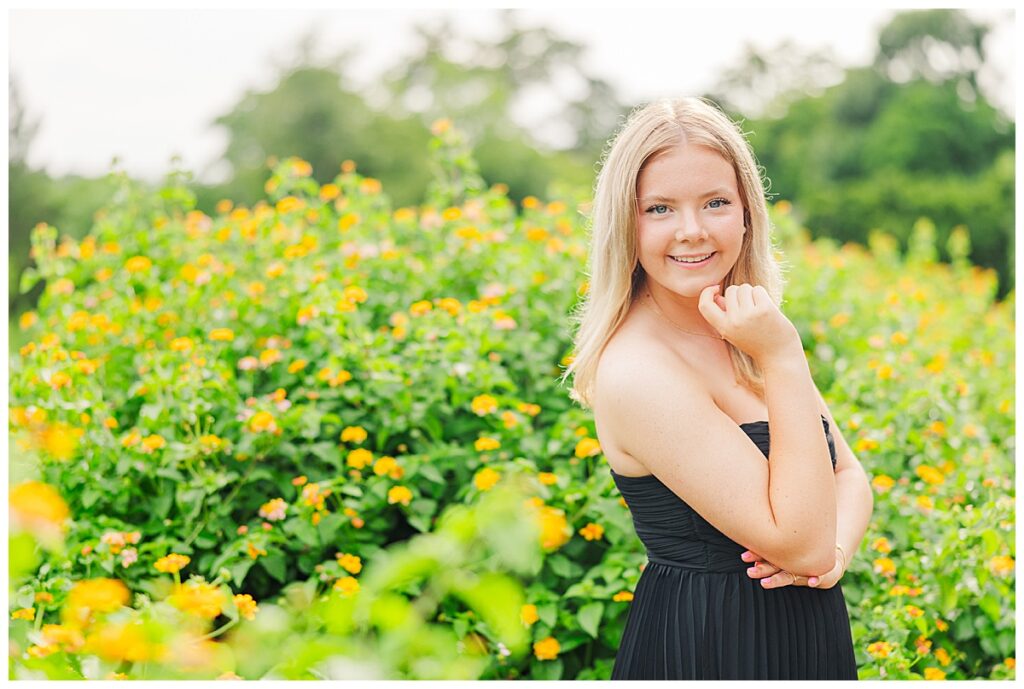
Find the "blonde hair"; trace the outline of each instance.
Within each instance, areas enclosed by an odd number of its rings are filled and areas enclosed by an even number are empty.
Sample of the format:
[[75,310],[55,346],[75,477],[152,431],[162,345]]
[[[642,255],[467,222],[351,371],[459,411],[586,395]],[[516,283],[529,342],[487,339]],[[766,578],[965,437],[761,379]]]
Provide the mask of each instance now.
[[[572,360],[560,380],[573,376],[570,397],[590,409],[599,356],[639,293],[646,276],[638,261],[636,190],[639,173],[648,159],[682,142],[708,146],[723,156],[734,167],[744,211],[745,231],[738,260],[724,279],[722,293],[730,284],[749,283],[763,286],[776,304],[782,304],[782,265],[775,259],[764,186],[754,155],[742,131],[714,103],[701,97],[657,101],[634,109],[607,149],[595,186],[590,228],[589,288],[570,318],[578,324]],[[730,357],[742,383],[763,397],[764,391],[763,373],[749,355],[727,342]]]

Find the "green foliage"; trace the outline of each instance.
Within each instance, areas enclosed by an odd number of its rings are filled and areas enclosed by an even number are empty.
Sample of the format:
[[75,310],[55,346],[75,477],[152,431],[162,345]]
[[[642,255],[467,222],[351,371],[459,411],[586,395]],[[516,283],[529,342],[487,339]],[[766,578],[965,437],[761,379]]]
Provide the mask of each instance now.
[[[20,573],[11,608],[34,608],[34,620],[12,620],[13,675],[60,677],[121,671],[134,678],[210,678],[229,670],[247,678],[607,678],[645,554],[598,451],[592,415],[572,405],[557,381],[571,344],[566,318],[581,293],[587,238],[574,204],[528,198],[517,208],[500,189],[478,187],[453,131],[439,131],[437,200],[458,199],[458,205],[394,209],[378,182],[349,171],[320,186],[305,160],[283,160],[265,184],[269,198],[250,208],[224,204],[214,217],[198,211],[183,173],[154,195],[126,179],[87,237],[76,243],[44,225],[32,234],[43,291],[38,311],[24,320],[28,342],[11,361],[10,404],[16,464],[60,491],[71,512],[64,550],[27,555],[24,542],[11,543]],[[967,263],[974,238],[960,228],[942,242],[955,262],[936,264],[938,233],[931,222],[916,222],[903,259],[891,234],[872,233],[869,248],[809,240],[781,205],[774,214],[791,266],[785,309],[800,331],[815,375],[842,432],[873,480],[876,507],[866,540],[844,579],[862,677],[915,678],[926,667],[954,678],[1005,677],[1012,646],[1013,544],[1013,299],[995,303],[995,274]],[[74,586],[99,577],[122,580],[134,597],[95,621],[87,649],[51,641],[40,631],[64,618]],[[122,650],[164,647],[178,655],[146,663]],[[199,635],[219,639],[188,662],[179,653]],[[170,554],[189,556],[171,584],[166,573]],[[245,593],[260,603],[253,619],[243,613]],[[204,614],[213,599],[224,602],[215,618]]]

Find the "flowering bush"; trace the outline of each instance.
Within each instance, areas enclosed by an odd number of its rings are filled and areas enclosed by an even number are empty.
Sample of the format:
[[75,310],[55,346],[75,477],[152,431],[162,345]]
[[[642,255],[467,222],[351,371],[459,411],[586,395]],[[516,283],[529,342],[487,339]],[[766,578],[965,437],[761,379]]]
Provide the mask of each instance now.
[[[333,182],[318,186],[304,160],[281,161],[266,184],[267,199],[247,209],[222,200],[213,218],[194,209],[194,196],[177,177],[153,194],[128,182],[80,243],[43,224],[33,231],[34,269],[22,285],[47,280],[38,308],[20,319],[28,341],[11,361],[12,493],[12,672],[15,677],[250,678],[607,678],[645,555],[601,456],[592,416],[572,404],[557,379],[572,353],[568,313],[582,293],[586,240],[578,198],[513,205],[500,185],[485,189],[467,159],[456,129],[435,126],[438,182],[422,207],[393,209],[378,181],[360,176],[348,161]],[[868,249],[808,241],[783,208],[773,211],[791,264],[785,310],[801,332],[816,379],[857,455],[873,478],[877,508],[867,538],[844,578],[862,677],[1009,677],[1013,675],[1013,525],[1012,300],[994,305],[994,275],[963,263],[935,264],[926,223],[918,225],[914,250],[905,260],[880,233]],[[954,255],[966,256],[967,233],[958,231]]]

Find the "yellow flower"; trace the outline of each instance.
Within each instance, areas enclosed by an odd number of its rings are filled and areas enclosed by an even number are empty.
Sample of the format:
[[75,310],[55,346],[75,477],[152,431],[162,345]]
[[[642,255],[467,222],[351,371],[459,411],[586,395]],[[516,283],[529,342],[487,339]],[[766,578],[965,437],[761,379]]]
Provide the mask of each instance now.
[[484,436],[477,439],[474,444],[475,450],[480,451],[495,450],[500,448],[500,442],[493,438]]
[[479,491],[486,491],[493,487],[500,479],[500,474],[489,467],[484,467],[475,474],[474,479],[474,484]]
[[1005,555],[998,555],[989,560],[988,565],[989,569],[995,574],[1001,576],[1011,574],[1014,572],[1015,563],[1013,558]]
[[451,129],[452,125],[452,121],[447,118],[441,118],[433,122],[430,127],[431,133],[435,136],[440,136]]
[[558,641],[553,637],[549,636],[542,640],[535,642],[533,645],[534,654],[538,660],[552,660],[557,658],[560,648]]
[[346,462],[348,466],[361,470],[365,467],[371,465],[373,462],[373,453],[363,448],[357,448],[348,453]]
[[144,256],[133,256],[126,261],[125,266],[126,271],[130,273],[138,273],[148,271],[152,265],[152,261],[148,258]]
[[190,558],[185,555],[172,553],[157,560],[154,566],[158,571],[166,573],[174,573],[178,572],[190,562]]
[[338,580],[334,585],[334,589],[340,592],[345,597],[352,595],[358,592],[360,588],[358,580],[351,576],[347,576]]
[[889,558],[886,557],[874,559],[873,566],[875,572],[885,575],[890,575],[896,573],[896,567],[894,561]]
[[539,472],[538,477],[539,481],[544,485],[555,485],[557,482],[557,475],[553,473],[549,472]]
[[277,429],[273,415],[267,411],[261,411],[254,414],[249,421],[249,426],[252,431],[257,432],[262,432],[266,431],[273,432]]
[[934,508],[934,503],[931,497],[926,495],[918,495],[916,498],[916,504],[923,510],[927,512]]
[[909,617],[914,618],[919,617],[923,615],[923,610],[917,606],[911,605],[906,605],[905,609]]
[[319,191],[319,196],[321,200],[326,201],[332,200],[338,197],[340,193],[340,188],[336,185],[332,183],[329,183],[322,186]]
[[287,369],[289,373],[295,373],[302,370],[307,367],[309,361],[302,359],[298,359],[289,364]]
[[939,662],[943,666],[947,666],[951,663],[951,659],[947,651],[943,648],[939,648],[935,650],[934,655]]
[[69,592],[67,606],[71,609],[81,609],[85,608],[98,612],[110,612],[128,604],[130,595],[128,588],[121,580],[108,578],[95,578],[77,582]]
[[341,442],[350,442],[361,443],[366,440],[368,435],[366,430],[360,426],[350,426],[343,429],[340,438]]
[[882,474],[874,477],[872,481],[872,486],[880,492],[885,492],[891,489],[895,483],[894,479],[886,475]]
[[414,316],[420,316],[432,310],[433,306],[431,302],[427,300],[420,300],[411,305],[409,311]]
[[892,650],[893,647],[891,643],[884,641],[880,641],[870,644],[867,648],[867,652],[877,659],[884,658],[888,656]]
[[472,401],[471,406],[474,413],[481,416],[495,412],[498,408],[497,401],[494,397],[486,394],[476,396]]
[[166,440],[158,435],[154,434],[146,437],[141,441],[142,451],[147,453],[151,453],[155,450],[160,449],[166,446]]
[[541,407],[539,405],[528,403],[521,403],[516,406],[518,410],[531,416],[536,416],[541,411]]
[[871,547],[876,550],[883,553],[888,553],[892,550],[891,545],[887,538],[884,537],[876,538],[873,542]]
[[35,608],[21,608],[13,612],[10,619],[19,620],[24,620],[31,621],[35,619]]
[[937,668],[933,667],[925,667],[923,674],[925,680],[941,680],[945,679],[946,675],[943,671]]
[[269,521],[281,521],[286,517],[287,507],[286,501],[282,498],[274,498],[261,506],[258,511],[259,516]]
[[551,551],[559,548],[569,540],[571,533],[563,510],[545,505],[540,507],[539,517],[540,521],[542,547],[546,550]]
[[946,425],[942,421],[938,420],[933,422],[928,426],[928,430],[932,433],[941,437],[946,434]]
[[936,485],[944,483],[945,478],[941,471],[933,467],[926,465],[919,465],[915,470],[916,475],[927,483],[929,484]]
[[522,198],[522,207],[530,209],[535,209],[540,207],[541,203],[536,197],[530,195]]
[[579,458],[591,457],[600,454],[601,450],[600,444],[596,439],[585,437],[578,442],[575,448],[575,456]]
[[391,488],[388,493],[388,503],[391,504],[400,503],[407,506],[413,497],[412,492],[407,487],[399,485]]
[[829,321],[829,325],[834,328],[839,328],[849,322],[850,318],[850,314],[845,312],[839,312],[832,316]]
[[591,522],[579,530],[579,532],[586,540],[591,541],[600,539],[603,536],[604,528],[598,524]]
[[524,604],[521,608],[520,617],[523,624],[529,626],[533,624],[539,620],[539,617],[536,605],[532,604]]
[[398,467],[397,462],[394,457],[388,456],[382,456],[374,463],[373,470],[375,475],[380,476],[391,473]]
[[259,609],[257,604],[250,594],[235,594],[232,599],[241,616],[248,620],[253,620]]
[[351,302],[358,303],[362,303],[366,302],[368,295],[364,289],[358,286],[351,285],[344,288],[343,293],[343,298]]
[[628,601],[626,602],[634,600],[634,595],[632,592],[623,590],[617,593],[613,597],[613,601],[617,602]]
[[907,335],[901,331],[896,331],[891,335],[890,340],[893,344],[900,345],[906,344],[909,340]]
[[946,631],[949,626],[945,621],[940,619],[936,619],[935,624],[936,628],[940,631]]
[[358,556],[346,553],[338,553],[336,556],[337,561],[340,566],[351,574],[358,574],[362,568],[361,558]]
[[161,659],[166,657],[167,651],[166,647],[153,641],[148,637],[146,629],[140,621],[106,625],[89,635],[83,648],[84,652],[98,655],[107,660],[138,662]]
[[220,615],[225,602],[223,591],[218,587],[206,582],[194,580],[190,580],[186,584],[177,586],[172,594],[168,598],[168,602],[175,607],[187,613],[193,614],[206,619],[213,619]]
[[54,537],[63,529],[64,523],[70,514],[67,504],[56,490],[50,485],[34,481],[27,481],[19,484],[10,490],[9,497],[10,516],[16,525],[41,537]]
[[859,453],[874,450],[879,447],[879,442],[873,439],[864,437],[857,440],[854,447],[855,451]]
[[978,436],[979,432],[978,427],[973,424],[967,423],[963,428],[963,432],[966,437],[970,438],[974,438]]

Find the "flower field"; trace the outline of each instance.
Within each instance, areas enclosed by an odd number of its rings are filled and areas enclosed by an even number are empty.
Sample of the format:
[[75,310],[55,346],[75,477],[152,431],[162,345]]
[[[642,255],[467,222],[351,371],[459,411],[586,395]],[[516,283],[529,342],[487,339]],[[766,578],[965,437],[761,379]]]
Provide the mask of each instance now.
[[[36,267],[21,287],[47,281],[37,309],[19,319],[24,342],[10,362],[10,674],[11,678],[607,679],[645,555],[602,458],[591,415],[571,401],[559,378],[571,355],[570,311],[586,291],[586,196],[512,203],[501,185],[484,188],[457,130],[442,122],[434,127],[435,184],[422,207],[393,208],[380,184],[346,162],[332,184],[318,185],[304,160],[281,160],[267,181],[266,199],[247,209],[223,200],[212,217],[196,210],[194,195],[179,181],[149,193],[126,181],[85,238],[76,242],[43,224],[32,232]],[[809,240],[782,203],[772,209],[788,265],[785,311],[800,331],[815,378],[876,491],[874,519],[844,578],[861,678],[1014,678],[1014,296],[995,304],[995,272],[967,265],[968,232],[959,229],[950,238],[953,265],[936,263],[933,228],[922,219],[905,256],[880,232],[867,247]]]

